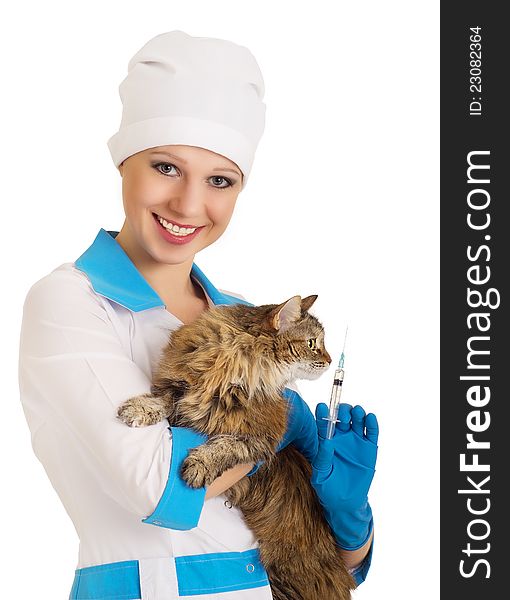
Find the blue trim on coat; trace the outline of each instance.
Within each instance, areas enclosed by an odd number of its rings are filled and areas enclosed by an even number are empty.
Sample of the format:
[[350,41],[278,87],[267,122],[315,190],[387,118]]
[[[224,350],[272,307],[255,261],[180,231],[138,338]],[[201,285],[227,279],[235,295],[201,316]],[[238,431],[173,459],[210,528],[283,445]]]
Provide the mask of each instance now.
[[265,586],[269,584],[268,576],[260,560],[258,548],[243,552],[229,552],[177,557],[175,560],[177,572],[179,592],[179,596],[186,596],[218,593],[242,590]]
[[139,575],[138,560],[132,560],[99,565],[75,570],[75,577],[68,600],[141,600],[141,591]]
[[[165,307],[164,302],[143,276],[119,243],[115,239],[119,232],[115,231],[107,231],[101,228],[92,244],[74,263],[75,267],[86,274],[97,293],[135,312],[157,307]],[[253,306],[253,304],[241,299],[219,291],[210,281],[199,267],[193,262],[190,275],[196,279],[203,287],[215,305],[232,304],[243,304]]]
[[172,447],[169,476],[164,491],[153,513],[141,522],[177,530],[189,530],[198,524],[205,500],[206,487],[195,489],[188,486],[180,476],[180,470],[184,459],[188,456],[189,450],[206,442],[209,437],[188,428],[172,426],[168,428],[172,430]]
[[101,228],[92,244],[74,263],[77,268],[86,273],[94,289],[97,293],[110,299],[135,312],[164,305],[162,300],[141,274],[119,243],[114,239],[119,232],[108,232]]
[[[178,586],[180,596],[212,594],[250,589],[269,585],[269,580],[260,559],[259,549],[253,549],[243,552],[226,552],[176,557],[167,559],[175,561]],[[132,560],[87,567],[75,570],[75,576],[69,600],[140,600],[142,595],[140,581],[139,560]],[[172,577],[169,562],[169,577]]]

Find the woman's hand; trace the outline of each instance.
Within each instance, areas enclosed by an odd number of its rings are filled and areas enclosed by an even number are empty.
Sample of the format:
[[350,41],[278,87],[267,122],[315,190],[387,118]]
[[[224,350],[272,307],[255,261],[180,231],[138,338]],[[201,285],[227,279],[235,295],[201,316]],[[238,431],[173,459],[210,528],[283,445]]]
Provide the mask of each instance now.
[[311,482],[323,507],[325,516],[333,531],[340,547],[346,550],[356,550],[365,545],[372,534],[372,513],[367,496],[374,475],[377,454],[378,424],[375,415],[371,413],[367,415],[361,406],[352,407],[348,404],[340,404],[337,422],[333,438],[326,440],[328,408],[326,404],[320,402],[315,409],[319,443],[318,451],[312,463],[312,473]]

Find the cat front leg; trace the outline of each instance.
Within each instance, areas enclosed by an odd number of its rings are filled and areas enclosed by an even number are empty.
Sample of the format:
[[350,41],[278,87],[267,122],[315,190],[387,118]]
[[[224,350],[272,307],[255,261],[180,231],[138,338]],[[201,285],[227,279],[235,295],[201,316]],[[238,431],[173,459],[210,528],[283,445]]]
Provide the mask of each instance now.
[[117,412],[117,418],[130,427],[142,427],[155,424],[168,417],[171,411],[173,404],[169,402],[165,396],[155,396],[150,392],[130,398],[120,405]]
[[231,435],[226,434],[212,437],[204,444],[190,450],[188,456],[183,463],[181,473],[182,478],[190,487],[199,488],[210,484],[225,471],[239,464],[270,460],[274,455],[275,443],[265,438]]

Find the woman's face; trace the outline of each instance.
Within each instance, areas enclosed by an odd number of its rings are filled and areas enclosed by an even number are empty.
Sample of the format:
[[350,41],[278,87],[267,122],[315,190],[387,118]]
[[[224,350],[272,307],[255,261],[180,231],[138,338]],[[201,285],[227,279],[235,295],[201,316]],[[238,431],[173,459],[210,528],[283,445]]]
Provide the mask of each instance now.
[[[237,198],[242,186],[242,175],[238,166],[226,157],[199,147],[183,145],[168,145],[148,149],[128,157],[119,167],[122,177],[122,192],[126,221],[123,228],[123,237],[129,236],[129,246],[144,250],[157,262],[175,264],[190,260],[200,250],[210,245],[222,235],[231,219]],[[166,227],[157,220],[159,216],[167,221]]]

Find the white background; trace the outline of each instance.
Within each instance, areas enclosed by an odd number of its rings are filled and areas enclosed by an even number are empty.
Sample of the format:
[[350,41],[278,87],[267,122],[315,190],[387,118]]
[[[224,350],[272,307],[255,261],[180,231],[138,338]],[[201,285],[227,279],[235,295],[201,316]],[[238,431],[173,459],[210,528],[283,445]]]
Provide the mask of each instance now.
[[[185,2],[36,2],[31,0],[2,9],[0,34],[2,55],[2,225],[4,412],[1,441],[2,471],[2,596],[11,600],[62,600],[68,597],[77,560],[78,540],[74,529],[32,448],[19,397],[17,377],[17,351],[23,301],[30,285],[60,264],[73,261],[91,244],[100,227],[119,231],[123,221],[120,178],[111,160],[105,141],[118,130],[122,110],[117,90],[132,55],[154,35],[177,28],[192,35],[230,39],[251,49],[262,69],[266,87],[267,122],[246,190],[241,193],[230,227],[217,243],[198,255],[195,261],[218,287],[240,293],[256,304],[280,302],[295,294],[319,294],[313,310],[325,326],[327,347],[336,361],[348,323],[344,400],[377,413],[381,429],[377,470],[370,493],[376,526],[374,559],[366,582],[355,592],[355,599],[429,600],[438,596],[439,522],[438,502],[439,412],[438,390],[439,336],[439,2],[377,1],[337,2],[189,0]],[[312,410],[319,401],[328,402],[333,369],[319,380],[299,386]]]

